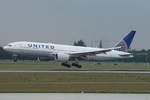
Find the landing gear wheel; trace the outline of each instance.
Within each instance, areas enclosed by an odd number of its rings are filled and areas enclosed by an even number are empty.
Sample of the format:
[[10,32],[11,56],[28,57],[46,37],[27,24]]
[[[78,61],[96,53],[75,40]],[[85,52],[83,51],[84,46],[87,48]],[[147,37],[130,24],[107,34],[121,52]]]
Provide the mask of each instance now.
[[74,66],[78,68],[81,68],[82,66],[76,63],[72,63],[72,66]]
[[69,68],[71,67],[71,65],[67,63],[61,63],[61,65]]

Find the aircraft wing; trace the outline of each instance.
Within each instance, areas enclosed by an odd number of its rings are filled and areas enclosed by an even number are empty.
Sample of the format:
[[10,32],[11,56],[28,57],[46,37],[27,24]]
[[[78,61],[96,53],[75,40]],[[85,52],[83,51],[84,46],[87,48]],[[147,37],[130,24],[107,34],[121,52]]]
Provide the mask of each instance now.
[[116,47],[114,48],[109,48],[101,50],[94,51],[90,51],[80,52],[71,53],[72,56],[83,56],[94,55],[108,52],[112,50],[115,50],[120,48],[121,47]]

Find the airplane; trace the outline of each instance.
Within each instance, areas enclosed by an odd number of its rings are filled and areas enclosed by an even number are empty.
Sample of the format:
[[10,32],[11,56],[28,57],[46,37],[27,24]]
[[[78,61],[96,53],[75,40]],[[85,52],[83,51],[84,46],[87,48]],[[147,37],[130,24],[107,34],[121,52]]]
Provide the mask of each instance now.
[[[16,63],[17,59],[17,56],[20,55],[34,56],[41,57],[49,57],[54,58],[54,60],[61,62],[61,65],[68,67],[74,66],[78,68],[80,68],[83,66],[79,64],[79,61],[81,58],[85,60],[92,61],[111,60],[120,59],[131,58],[134,56],[130,53],[128,53],[128,51],[129,49],[136,32],[137,31],[133,30],[130,32],[113,47],[111,48],[100,48],[86,47],[67,45],[58,44],[48,43],[33,42],[23,41],[9,43],[8,45],[1,47],[6,51],[12,53],[13,57],[13,59]],[[75,60],[71,63],[71,59]]]

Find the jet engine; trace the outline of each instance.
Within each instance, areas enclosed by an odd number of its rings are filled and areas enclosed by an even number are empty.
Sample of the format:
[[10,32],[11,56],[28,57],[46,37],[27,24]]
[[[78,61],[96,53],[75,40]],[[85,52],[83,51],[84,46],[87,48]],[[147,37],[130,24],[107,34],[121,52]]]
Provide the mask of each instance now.
[[68,61],[70,58],[71,57],[67,54],[62,53],[58,53],[57,55],[56,53],[56,60],[61,61]]

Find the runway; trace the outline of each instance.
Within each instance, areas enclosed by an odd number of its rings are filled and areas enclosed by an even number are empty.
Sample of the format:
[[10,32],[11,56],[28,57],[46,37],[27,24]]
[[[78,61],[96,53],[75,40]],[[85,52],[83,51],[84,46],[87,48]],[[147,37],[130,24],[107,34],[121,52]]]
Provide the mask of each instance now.
[[47,100],[78,100],[76,99],[81,100],[150,100],[150,94],[115,94],[117,93],[113,94],[107,94],[85,93],[4,93],[0,94],[0,100],[42,100],[40,99]]
[[145,73],[150,74],[150,70],[74,70],[70,69],[72,70],[68,69],[34,69],[32,70],[0,70],[0,72],[42,72],[40,73],[47,72],[60,72],[71,73],[69,72],[76,73]]

